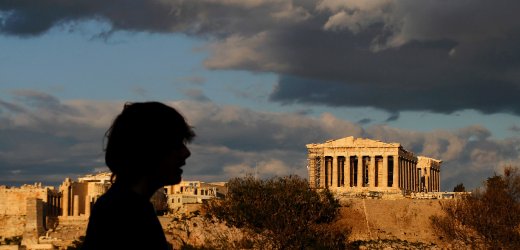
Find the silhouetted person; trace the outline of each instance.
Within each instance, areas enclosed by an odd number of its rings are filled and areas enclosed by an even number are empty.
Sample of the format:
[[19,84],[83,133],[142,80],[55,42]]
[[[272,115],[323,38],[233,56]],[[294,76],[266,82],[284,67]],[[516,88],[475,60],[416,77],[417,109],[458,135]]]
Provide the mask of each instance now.
[[125,104],[123,111],[119,114],[106,134],[107,142],[105,152],[105,158],[106,164],[112,172],[115,180],[110,189],[95,202],[91,213],[84,243],[83,249],[170,249],[150,199],[156,191],[166,185],[178,184],[181,180],[182,168],[190,154],[186,144],[194,137],[194,133],[181,114],[174,109],[161,103],[155,102]]

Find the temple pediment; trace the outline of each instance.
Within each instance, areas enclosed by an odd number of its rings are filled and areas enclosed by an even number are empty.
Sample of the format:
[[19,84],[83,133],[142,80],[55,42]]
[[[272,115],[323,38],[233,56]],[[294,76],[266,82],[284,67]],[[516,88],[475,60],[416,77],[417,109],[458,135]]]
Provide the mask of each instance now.
[[364,147],[368,148],[372,147],[381,148],[392,148],[401,147],[400,143],[387,143],[377,140],[368,139],[362,138],[355,138],[352,136],[342,138],[333,140],[329,140],[324,143],[318,144],[309,144],[305,145],[309,148],[316,147],[334,147],[332,148],[339,147]]

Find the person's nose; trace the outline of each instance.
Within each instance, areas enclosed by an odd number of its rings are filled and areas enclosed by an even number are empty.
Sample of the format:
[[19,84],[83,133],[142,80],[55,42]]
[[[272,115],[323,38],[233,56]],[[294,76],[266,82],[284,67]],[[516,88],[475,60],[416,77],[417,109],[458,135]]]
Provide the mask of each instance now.
[[183,149],[184,153],[185,159],[189,158],[191,156],[191,152],[185,145],[184,147],[184,151]]

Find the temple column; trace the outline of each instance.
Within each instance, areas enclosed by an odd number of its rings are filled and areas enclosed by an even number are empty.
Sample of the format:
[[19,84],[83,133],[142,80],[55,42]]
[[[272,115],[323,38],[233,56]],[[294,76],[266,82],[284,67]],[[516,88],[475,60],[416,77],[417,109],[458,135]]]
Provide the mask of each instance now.
[[339,165],[339,162],[336,155],[334,155],[331,159],[330,165],[331,167],[331,181],[330,183],[332,187],[338,187],[338,181],[339,173],[338,169]]
[[411,170],[410,161],[407,159],[405,159],[406,166],[407,172],[407,190],[410,190],[411,188]]
[[346,187],[350,187],[350,174],[351,176],[350,169],[350,157],[349,155],[345,155],[344,168],[344,186]]
[[437,190],[440,191],[440,183],[439,172],[437,168],[436,170],[436,177],[437,181],[436,179],[437,185]]
[[431,192],[433,191],[432,182],[432,170],[430,166],[428,169],[429,176],[428,177],[428,185],[429,183],[428,187],[430,193]]
[[388,182],[389,174],[388,169],[389,171],[388,162],[388,157],[387,155],[383,155],[382,168],[382,178],[381,182],[379,186],[384,187],[388,187]]
[[400,161],[401,166],[403,175],[402,180],[403,191],[404,190],[406,190],[406,184],[407,186],[406,181],[407,176],[406,173],[406,166],[404,158],[401,158]]
[[357,182],[358,180],[357,186],[359,187],[363,187],[363,157],[362,155],[358,155],[358,168],[357,175],[358,173]]
[[320,172],[320,186],[321,188],[325,188],[327,183],[327,176],[325,176],[325,157],[321,156],[323,157],[318,158],[320,159],[320,163],[319,161],[316,165],[317,168],[319,164]]
[[392,187],[396,187],[399,188],[399,181],[401,177],[400,175],[399,168],[400,170],[398,163],[398,155],[394,156],[393,155],[393,160],[392,165],[393,163],[393,170],[394,168],[392,179],[393,177],[393,182]]
[[429,192],[429,181],[428,168],[426,168],[424,174],[425,178],[424,179],[425,183],[424,184],[425,188],[425,192]]
[[421,171],[418,167],[417,169],[417,162],[414,162],[415,166],[416,174],[416,179],[417,183],[416,192],[420,192],[421,190],[421,184],[422,186],[421,179]]
[[431,177],[430,175],[431,185],[430,183],[432,191],[436,192],[434,191],[436,191],[435,185],[434,172],[434,168],[433,168],[429,171],[431,171]]
[[415,178],[414,173],[415,173],[414,169],[413,162],[412,160],[409,160],[410,172],[410,189],[412,192],[415,191]]
[[63,190],[63,194],[62,211],[62,216],[66,216],[65,217],[69,215],[69,204],[70,190],[70,186],[66,185],[65,185]]
[[414,165],[412,160],[410,160],[409,163],[410,167],[411,183],[411,188],[410,188],[413,193],[415,190],[415,186],[416,182],[415,173]]
[[437,189],[440,193],[440,177],[439,172],[440,172],[437,168],[436,173],[437,182],[436,180],[437,184]]
[[436,175],[435,168],[433,168],[432,173],[432,181],[433,189],[436,193],[438,190],[437,191]]
[[415,191],[416,179],[415,175],[415,171],[413,161],[410,161],[411,175],[411,189],[414,193]]
[[85,216],[89,217],[91,212],[91,201],[90,196],[87,195],[85,201]]
[[376,160],[374,155],[370,155],[370,162],[368,165],[368,173],[369,187],[375,187],[375,180],[377,177],[375,174]]
[[435,174],[435,170],[436,169],[432,168],[432,187],[433,191],[437,192],[436,181]]
[[417,171],[414,161],[411,161],[410,163],[412,170],[412,191],[416,192],[417,190]]
[[309,185],[312,187],[316,187],[316,177],[314,172],[315,170],[315,159],[312,159],[312,157],[308,157],[308,167]]
[[79,216],[79,195],[74,195],[73,198],[73,216]]
[[421,185],[422,185],[420,176],[421,172],[421,171],[418,167],[417,169],[417,164],[414,162],[416,174],[416,192],[420,192],[421,190]]
[[404,178],[403,163],[401,161],[401,157],[397,156],[397,166],[399,170],[399,187],[400,189],[404,189]]

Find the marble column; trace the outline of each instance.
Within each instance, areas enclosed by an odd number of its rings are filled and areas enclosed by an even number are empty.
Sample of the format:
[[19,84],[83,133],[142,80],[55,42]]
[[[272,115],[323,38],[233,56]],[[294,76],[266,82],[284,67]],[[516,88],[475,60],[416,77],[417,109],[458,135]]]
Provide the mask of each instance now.
[[411,167],[410,162],[407,158],[406,160],[407,170],[407,189],[410,190],[411,190],[412,180]]
[[73,216],[79,216],[79,195],[74,195],[73,198]]
[[363,157],[362,155],[358,155],[358,166],[357,171],[358,169],[357,175],[358,173],[357,179],[358,183],[357,184],[358,187],[363,187]]
[[332,187],[338,187],[338,178],[339,174],[338,170],[339,162],[336,156],[335,155],[330,158],[331,162],[330,161],[331,171],[331,181],[330,183]]
[[62,196],[63,195],[62,209],[63,213],[62,216],[69,216],[69,206],[70,200],[69,202],[70,192],[70,186],[66,185],[64,188],[63,192]]
[[[314,172],[315,170],[315,160],[311,158],[313,157],[308,157],[307,160],[308,164],[308,168],[309,184],[312,187],[316,187],[316,177]],[[169,188],[168,190],[170,190]]]
[[90,196],[87,195],[85,201],[85,214],[87,217],[90,216],[91,210],[91,201]]
[[440,180],[439,169],[436,170],[436,174],[437,182],[436,180],[437,184],[437,189],[440,193],[441,189],[440,191]]
[[435,173],[435,169],[433,167],[432,169],[432,187],[433,191],[437,192],[436,183]]
[[433,184],[432,182],[433,185],[433,189],[436,193],[438,191],[437,188],[436,175],[436,171],[433,167],[432,173],[432,177],[433,181],[432,180]]
[[403,163],[401,161],[401,157],[398,156],[397,159],[397,164],[399,171],[399,188],[403,189],[404,187],[404,178]]
[[408,179],[407,172],[407,167],[406,162],[404,157],[401,159],[402,163],[401,162],[403,169],[403,185],[405,191],[407,188],[407,177]]
[[410,163],[412,171],[412,191],[416,192],[417,186],[417,170],[413,161],[410,162]]
[[344,168],[344,186],[346,187],[350,187],[350,157],[349,155],[345,155]]
[[320,157],[319,168],[320,166],[320,186],[321,188],[325,188],[326,186],[327,178],[326,180],[325,169],[326,168],[325,161],[325,157]]
[[437,170],[433,169],[433,188],[435,192],[438,192],[437,185],[436,171]]
[[400,158],[396,155],[397,156],[393,156],[393,163],[392,161],[394,171],[393,172],[393,187],[399,187],[399,181],[401,177],[400,175],[399,168],[400,170],[398,163],[398,158]]
[[440,183],[439,172],[437,168],[436,172],[436,176],[437,180],[436,179],[437,185],[437,190],[440,191]]
[[375,157],[374,155],[370,155],[370,162],[368,165],[368,173],[369,187],[375,187],[375,179],[378,177],[376,176],[375,175],[375,170],[376,162]]
[[414,162],[415,166],[416,172],[417,185],[416,192],[420,192],[422,188],[421,186],[422,186],[421,178],[421,174],[422,170],[417,167],[417,162]]
[[[382,178],[381,182],[379,186],[384,187],[388,187],[389,170],[388,163],[388,157],[387,155],[383,155],[382,168]],[[393,179],[393,176],[392,177]]]

